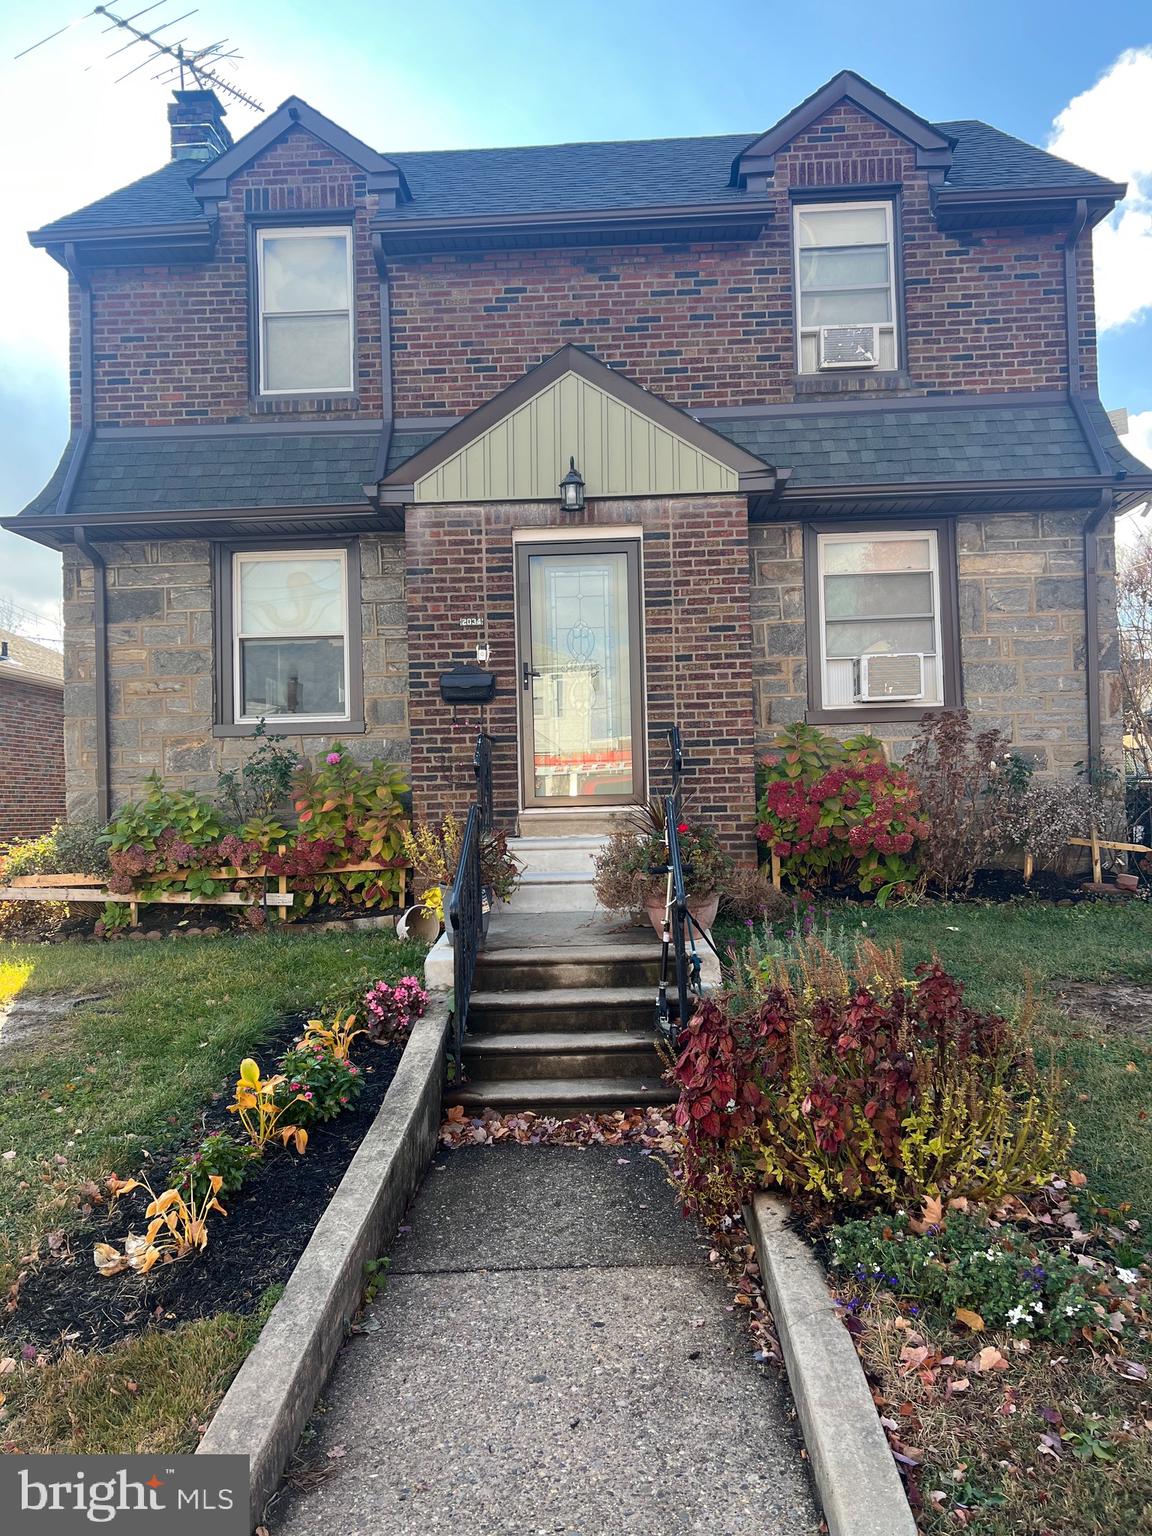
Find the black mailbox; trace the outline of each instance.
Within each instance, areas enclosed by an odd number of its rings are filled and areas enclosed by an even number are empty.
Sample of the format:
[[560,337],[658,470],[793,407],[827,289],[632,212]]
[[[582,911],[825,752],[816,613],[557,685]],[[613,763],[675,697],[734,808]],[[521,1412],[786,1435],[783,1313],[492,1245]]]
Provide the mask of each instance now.
[[497,675],[472,663],[458,666],[440,674],[440,690],[443,701],[453,705],[487,704],[494,698]]

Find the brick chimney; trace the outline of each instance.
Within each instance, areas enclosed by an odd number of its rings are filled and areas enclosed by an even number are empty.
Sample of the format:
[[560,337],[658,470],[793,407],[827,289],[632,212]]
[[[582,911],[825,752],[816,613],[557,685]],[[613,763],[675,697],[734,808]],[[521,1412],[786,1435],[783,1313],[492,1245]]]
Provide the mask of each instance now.
[[212,160],[232,146],[233,139],[223,122],[225,110],[215,93],[210,90],[174,90],[174,98],[168,107],[168,118],[171,130],[171,154],[173,159]]

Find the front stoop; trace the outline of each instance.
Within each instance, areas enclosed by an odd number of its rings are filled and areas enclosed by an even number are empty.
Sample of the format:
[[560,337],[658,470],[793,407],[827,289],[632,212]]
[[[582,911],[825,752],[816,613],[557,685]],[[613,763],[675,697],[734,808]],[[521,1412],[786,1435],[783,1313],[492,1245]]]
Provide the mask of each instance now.
[[660,951],[652,933],[580,912],[519,915],[513,908],[494,915],[487,948],[480,954],[469,1010],[469,1028],[463,1047],[464,1082],[447,1087],[444,1102],[474,1108],[523,1109],[564,1114],[667,1103],[677,1095],[663,1079],[664,1065],[655,1024]]

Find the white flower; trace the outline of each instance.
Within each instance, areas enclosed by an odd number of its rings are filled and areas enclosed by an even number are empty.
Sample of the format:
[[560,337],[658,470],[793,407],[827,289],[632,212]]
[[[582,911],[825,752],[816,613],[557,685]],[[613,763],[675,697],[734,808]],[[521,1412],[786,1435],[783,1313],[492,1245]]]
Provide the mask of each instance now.
[[1028,1321],[1028,1315],[1026,1309],[1021,1305],[1017,1305],[1010,1310],[1007,1316],[1007,1321],[1009,1325],[1020,1325]]
[[1116,1273],[1118,1280],[1125,1285],[1131,1285],[1136,1283],[1139,1278],[1139,1273],[1137,1270],[1118,1267]]
[[1037,1300],[1032,1303],[1032,1311],[1038,1313],[1043,1313],[1044,1307],[1042,1301]]

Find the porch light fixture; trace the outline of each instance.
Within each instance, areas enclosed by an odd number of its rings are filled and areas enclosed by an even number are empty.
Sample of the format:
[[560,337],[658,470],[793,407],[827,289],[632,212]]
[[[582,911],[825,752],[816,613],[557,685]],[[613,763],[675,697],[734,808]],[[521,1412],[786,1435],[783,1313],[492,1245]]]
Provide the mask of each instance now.
[[561,510],[568,512],[577,512],[583,510],[585,503],[585,483],[575,465],[574,457],[570,457],[570,469],[559,484]]

